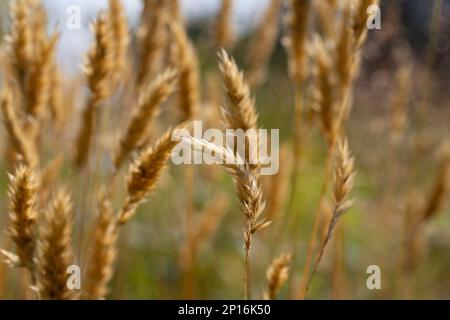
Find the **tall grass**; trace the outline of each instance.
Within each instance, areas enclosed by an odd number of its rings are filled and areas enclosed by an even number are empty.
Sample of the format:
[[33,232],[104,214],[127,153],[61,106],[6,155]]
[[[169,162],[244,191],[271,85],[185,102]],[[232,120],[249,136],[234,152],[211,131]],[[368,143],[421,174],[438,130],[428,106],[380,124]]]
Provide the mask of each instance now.
[[[122,0],[111,0],[91,23],[92,43],[78,76],[68,76],[57,63],[56,52],[61,33],[56,29],[48,31],[47,14],[41,1],[19,0],[12,2],[6,40],[0,46],[1,111],[4,125],[2,170],[9,173],[7,198],[1,197],[5,213],[0,224],[7,232],[0,242],[8,269],[0,266],[0,294],[10,289],[10,296],[43,299],[93,299],[142,297],[141,290],[154,298],[280,298],[302,299],[313,297],[371,297],[355,289],[366,283],[344,283],[346,273],[364,274],[367,262],[383,264],[390,280],[401,274],[380,296],[390,298],[413,296],[412,277],[421,277],[420,271],[449,261],[427,255],[426,249],[440,254],[448,248],[448,233],[435,226],[432,243],[429,236],[434,221],[440,221],[449,189],[448,130],[425,137],[426,147],[419,145],[423,131],[415,132],[418,113],[411,113],[413,89],[417,87],[413,75],[420,67],[411,57],[399,65],[393,81],[398,89],[376,104],[386,103],[388,116],[373,124],[373,119],[353,117],[352,112],[360,113],[360,100],[374,91],[359,79],[365,76],[364,46],[368,42],[367,8],[377,0],[340,1],[271,0],[247,45],[239,42],[232,17],[234,1],[222,1],[210,34],[191,38],[177,1],[145,0],[137,29],[130,28]],[[205,126],[246,131],[269,127],[282,129],[280,172],[268,177],[261,175],[263,163],[250,161],[259,157],[250,136],[246,137],[245,152],[194,135],[189,123],[200,119]],[[170,166],[171,155],[180,142],[221,161],[225,174],[214,166]],[[357,137],[373,127],[386,128],[387,135],[378,148],[374,138],[359,145]],[[67,284],[70,265],[81,266],[82,289],[72,289]],[[391,162],[391,177],[371,161],[380,155]],[[368,243],[385,251],[378,258],[364,252]],[[422,164],[436,169],[430,180],[420,169]],[[380,179],[380,191],[366,192],[368,185]],[[384,264],[391,246],[396,246],[397,257]],[[449,297],[437,284],[430,296]],[[448,273],[435,271],[437,280],[447,279]],[[176,136],[177,129],[188,130],[192,135]],[[288,67],[281,73],[275,57]],[[368,216],[367,212],[383,211],[383,215]],[[425,156],[439,148],[436,158]],[[426,81],[433,80],[428,70]],[[414,154],[413,165],[407,158]],[[279,38],[285,54],[278,47]]]

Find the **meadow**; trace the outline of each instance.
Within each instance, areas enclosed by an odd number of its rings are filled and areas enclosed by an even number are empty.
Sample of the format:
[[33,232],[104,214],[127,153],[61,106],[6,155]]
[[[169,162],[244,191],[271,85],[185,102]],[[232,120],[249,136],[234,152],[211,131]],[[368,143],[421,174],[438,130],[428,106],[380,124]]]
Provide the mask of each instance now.
[[[2,119],[0,170],[0,227],[1,231],[0,299],[450,299],[450,205],[450,115],[446,56],[436,49],[442,33],[442,0],[433,0],[428,41],[423,52],[412,47],[402,24],[400,6],[382,3],[381,29],[368,28],[376,22],[378,0],[271,0],[255,29],[239,37],[231,17],[236,0],[222,0],[215,16],[188,25],[177,0],[142,0],[142,10],[137,28],[131,28],[121,0],[110,0],[91,23],[92,43],[79,72],[72,76],[63,69],[56,56],[63,21],[55,27],[48,23],[48,14],[40,0],[15,0],[0,3],[5,20],[0,47],[0,103]],[[189,136],[173,139],[176,129],[192,131],[193,121],[201,121],[204,128],[241,130],[279,129],[279,171],[273,175],[262,174],[262,163],[249,161],[256,150],[220,146],[206,139]],[[241,163],[175,165],[170,156],[180,142],[221,159],[242,159]],[[247,136],[243,146],[252,145]]]

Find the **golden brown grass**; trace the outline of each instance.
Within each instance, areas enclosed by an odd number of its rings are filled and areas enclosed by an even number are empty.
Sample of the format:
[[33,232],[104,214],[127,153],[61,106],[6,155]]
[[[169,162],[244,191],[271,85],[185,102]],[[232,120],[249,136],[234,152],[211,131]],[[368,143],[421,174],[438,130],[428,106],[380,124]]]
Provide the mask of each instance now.
[[7,39],[10,46],[10,62],[14,71],[15,78],[23,93],[25,91],[26,85],[27,74],[30,66],[33,47],[32,46],[32,30],[29,22],[31,13],[26,0],[20,0],[11,3],[11,33]]
[[170,26],[172,41],[173,41],[171,51],[171,65],[179,72],[179,83],[178,102],[179,108],[182,114],[181,118],[181,122],[191,119],[198,111],[200,100],[200,90],[198,62],[195,50],[187,35],[183,25],[178,22],[172,22]]
[[38,279],[38,293],[41,299],[65,300],[74,298],[74,292],[70,290],[67,285],[68,274],[67,269],[73,262],[71,238],[72,228],[72,203],[69,194],[64,189],[60,189],[55,192],[52,198],[51,202],[44,215],[43,223],[41,227],[38,248],[38,261],[37,265]]
[[114,47],[113,45],[114,55],[113,59],[114,61],[114,73],[115,83],[119,82],[127,66],[128,56],[129,35],[128,24],[126,14],[123,6],[120,0],[109,0],[109,18],[112,31],[111,31],[114,41]]
[[27,95],[25,98],[26,113],[35,118],[42,118],[42,115],[48,103],[50,94],[50,69],[55,58],[55,54],[56,44],[59,37],[57,33],[54,33],[49,39],[45,38],[36,44],[36,58],[32,66],[27,83]]
[[8,132],[11,141],[16,151],[21,158],[31,167],[37,166],[39,162],[39,158],[37,148],[34,140],[29,138],[27,134],[23,125],[19,119],[16,113],[14,106],[13,99],[9,91],[3,91],[0,102],[5,126]]
[[86,279],[87,279],[85,289],[83,292],[83,298],[93,300],[104,299],[108,292],[108,284],[113,274],[113,266],[116,256],[116,250],[117,233],[116,226],[111,204],[105,191],[99,196],[98,210],[96,220],[93,229],[93,244],[91,248],[87,264]]
[[100,12],[92,28],[95,34],[95,41],[89,54],[87,64],[84,70],[86,76],[86,80],[91,93],[88,103],[83,113],[81,126],[76,145],[75,163],[80,167],[84,166],[88,160],[89,152],[92,142],[92,137],[96,122],[97,110],[101,105],[111,94],[111,77],[113,74],[113,65],[114,61],[112,41],[108,16],[105,12]]
[[284,42],[288,55],[289,70],[296,86],[301,86],[305,80],[307,73],[306,65],[307,61],[306,43],[308,35],[308,27],[310,16],[311,0],[289,0],[289,9],[286,14],[285,21],[288,32]]
[[148,195],[152,192],[157,182],[162,171],[165,167],[173,148],[177,145],[177,141],[172,139],[172,130],[169,130],[158,140],[154,147],[149,147],[141,152],[138,157],[130,167],[128,175],[127,188],[128,192],[127,197],[118,216],[118,223],[122,225],[129,221],[134,214],[138,205],[143,202]]
[[235,39],[232,21],[232,17],[234,0],[222,0],[221,6],[219,11],[215,20],[215,34],[216,48],[223,48],[230,49],[233,45]]
[[166,70],[157,77],[143,93],[140,99],[139,103],[131,120],[120,140],[119,150],[116,153],[114,161],[115,166],[118,170],[130,152],[134,149],[141,143],[148,138],[148,133],[153,120],[158,113],[160,105],[175,91],[176,86],[177,74],[172,70]]
[[235,152],[239,152],[242,159],[249,164],[249,167],[257,173],[260,164],[258,150],[258,138],[257,134],[258,124],[257,125],[258,117],[254,99],[251,94],[249,85],[245,79],[243,74],[239,69],[234,59],[230,57],[226,51],[223,49],[218,53],[219,65],[228,101],[222,109],[222,117],[226,128],[236,130],[242,129],[247,134],[245,138],[245,154],[235,146]]
[[223,81],[228,98],[228,102],[223,109],[223,115],[226,127],[232,129],[241,129],[245,131],[257,128],[257,116],[254,99],[251,96],[249,86],[245,80],[242,72],[240,72],[235,62],[228,54],[225,50],[221,50],[218,55],[219,61],[219,68],[222,74]]
[[[264,288],[263,299],[277,299],[285,283],[287,298],[305,298],[329,251],[333,250],[332,267],[322,271],[330,280],[330,294],[335,298],[351,296],[346,281],[346,227],[341,219],[353,204],[351,197],[355,175],[354,161],[348,142],[347,125],[360,129],[349,117],[354,97],[359,98],[360,92],[355,90],[367,34],[367,6],[379,3],[375,0],[330,1],[290,0],[284,12],[283,0],[272,0],[245,48],[245,69],[238,65],[242,52],[232,22],[233,0],[223,0],[214,27],[215,44],[196,47],[190,37],[177,0],[145,0],[136,35],[128,25],[123,0],[109,0],[109,9],[100,12],[92,27],[94,40],[79,79],[69,79],[55,60],[59,32],[47,29],[47,14],[40,0],[16,0],[11,3],[10,23],[5,45],[0,45],[0,105],[4,126],[8,170],[15,168],[9,183],[8,226],[2,252],[10,266],[23,268],[23,275],[5,283],[6,273],[0,266],[0,294],[30,298],[31,290],[37,299],[88,299],[123,298],[129,277],[127,245],[136,245],[123,228],[140,209],[158,212],[136,230],[148,241],[162,241],[144,247],[155,269],[150,270],[154,294],[165,299],[171,295],[195,298],[211,292],[210,283],[224,283],[235,298],[243,281],[245,299],[251,299],[253,291]],[[391,158],[399,172],[392,179],[397,185],[382,187],[395,195],[382,207],[390,221],[380,221],[381,227],[405,227],[399,234],[388,237],[401,253],[397,268],[407,276],[397,282],[406,287],[425,259],[424,248],[437,246],[426,241],[445,206],[449,189],[450,162],[447,150],[441,153],[435,175],[425,193],[417,180],[423,179],[417,164],[439,139],[434,133],[423,150],[417,147],[413,166],[401,161],[414,151],[409,134],[415,127],[414,112],[408,113],[414,90],[413,55],[398,69],[395,90],[390,96],[390,118],[368,123],[366,127],[387,128],[396,157]],[[245,152],[191,136],[175,137],[171,126],[184,129],[188,120],[205,120],[206,127],[218,127],[221,110],[224,129],[258,130],[261,122],[273,126],[272,114],[286,118],[292,115],[283,108],[289,99],[294,103],[292,137],[283,122],[280,126],[284,134],[279,174],[264,180],[260,175],[257,149],[246,136]],[[192,166],[172,170],[170,176],[162,176],[174,149],[181,142],[215,157],[233,180],[243,222],[236,228],[236,215],[225,216],[233,207],[224,191],[227,185],[217,167],[196,169]],[[286,19],[282,42],[287,54],[288,73],[272,73],[271,57],[279,38],[279,19],[283,10]],[[236,246],[234,234],[243,234],[243,277],[238,281],[231,267]],[[82,291],[69,289],[67,267],[79,263],[82,267]],[[154,193],[159,182],[166,188],[170,201],[156,201],[149,206],[139,206]],[[262,277],[268,258],[280,247],[293,253],[276,256]],[[377,150],[356,148],[363,164],[367,153],[376,160]],[[219,73],[206,59],[213,57],[211,50],[218,50]],[[285,82],[292,85],[293,97],[283,97]],[[216,239],[227,243],[227,253],[216,250]],[[80,121],[67,121],[76,118],[72,110],[82,106]],[[75,165],[67,163],[67,153],[75,153]],[[73,192],[73,204],[69,192],[59,186],[66,182]],[[72,231],[77,231],[77,245],[72,250]],[[273,222],[277,227],[255,237]],[[325,152],[323,168],[320,147],[323,140]],[[65,143],[76,133],[75,146]],[[153,272],[163,268],[167,271],[163,277]],[[260,103],[260,97],[272,101],[273,105]],[[129,158],[133,159],[127,171],[123,170]],[[371,199],[365,199],[363,208],[368,209]],[[157,236],[149,236],[152,227],[158,231]],[[176,281],[182,284],[182,290],[173,286]],[[366,183],[372,183],[371,168]],[[85,95],[80,88],[85,84],[88,90]],[[371,88],[361,88],[362,93],[371,92]],[[203,263],[208,254],[213,262]],[[226,52],[238,44],[232,55]],[[89,238],[83,226],[90,226]],[[324,177],[315,178],[322,168]],[[95,160],[95,170],[87,165]],[[267,79],[267,87],[259,87]]]
[[309,275],[308,283],[305,294],[306,294],[320,262],[323,256],[325,249],[340,218],[352,205],[352,200],[348,200],[349,194],[353,187],[353,183],[355,174],[354,169],[354,160],[350,153],[349,147],[347,141],[340,141],[338,144],[334,170],[333,201],[334,199],[333,209],[331,219],[328,225],[325,238],[321,244],[310,276]]
[[167,40],[167,28],[169,9],[168,1],[158,0],[156,1],[145,1],[143,13],[141,19],[141,24],[139,32],[140,60],[139,72],[137,74],[137,81],[138,87],[142,86],[156,74],[161,66]]
[[282,0],[272,0],[259,24],[255,29],[255,34],[252,39],[248,51],[247,71],[249,82],[252,86],[256,86],[264,81],[267,75],[267,68],[273,51],[276,45],[278,39],[280,14],[283,2]]
[[264,299],[271,300],[275,299],[279,291],[283,285],[287,280],[289,276],[289,272],[291,261],[291,255],[287,254],[283,254],[278,257],[274,259],[268,269],[267,268],[266,276],[268,287],[264,294]]
[[244,215],[245,219],[243,232],[245,248],[245,266],[246,270],[244,280],[244,298],[248,300],[251,296],[250,263],[250,250],[254,233],[265,228],[270,225],[271,221],[268,221],[263,215],[265,204],[262,198],[262,190],[257,176],[250,168],[248,163],[242,164],[238,159],[240,155],[235,155],[232,151],[205,140],[192,137],[181,137],[183,142],[189,144],[196,150],[200,151],[204,150],[213,155],[218,160],[221,165],[233,178],[235,182],[236,192],[241,204],[242,211]]
[[33,170],[24,166],[18,166],[14,174],[10,176],[10,184],[8,193],[10,201],[9,208],[10,226],[8,230],[8,235],[12,240],[15,245],[18,260],[13,263],[14,265],[27,268],[31,273],[34,278],[35,274],[35,262],[34,257],[36,245],[36,234],[38,215],[37,200],[37,189],[38,187],[37,178]]

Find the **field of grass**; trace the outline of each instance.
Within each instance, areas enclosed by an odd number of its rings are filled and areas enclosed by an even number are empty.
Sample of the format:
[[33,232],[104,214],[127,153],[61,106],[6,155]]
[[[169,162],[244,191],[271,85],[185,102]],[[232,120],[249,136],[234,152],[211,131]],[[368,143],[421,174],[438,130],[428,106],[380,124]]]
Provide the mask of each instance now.
[[[271,0],[263,19],[252,32],[237,39],[229,14],[236,1],[224,0],[216,17],[187,26],[175,0],[143,0],[143,11],[137,30],[128,27],[121,0],[111,0],[92,23],[93,43],[79,74],[69,77],[56,61],[58,31],[47,30],[45,9],[38,0],[17,0],[11,4],[0,44],[0,102],[4,126],[1,133],[0,192],[0,243],[5,262],[0,264],[0,299],[263,299],[450,299],[450,210],[448,193],[450,188],[450,118],[448,78],[437,72],[442,66],[433,59],[433,35],[439,34],[439,10],[435,8],[431,30],[431,43],[425,59],[408,45],[404,34],[382,53],[380,39],[390,30],[402,30],[399,19],[383,20],[381,30],[366,30],[367,7],[379,2],[374,0],[334,1],[292,0]],[[180,126],[190,129],[194,120],[202,121],[205,128],[238,129],[280,129],[280,166],[277,175],[261,175],[259,164],[249,163],[248,154],[231,149],[221,151],[232,157],[242,156],[245,164],[223,168],[219,165],[175,165],[169,156],[175,145],[168,134]],[[370,290],[368,267],[379,267],[382,287]],[[80,267],[80,288],[69,289],[71,264]],[[214,150],[208,141],[192,141],[187,138],[184,142]]]

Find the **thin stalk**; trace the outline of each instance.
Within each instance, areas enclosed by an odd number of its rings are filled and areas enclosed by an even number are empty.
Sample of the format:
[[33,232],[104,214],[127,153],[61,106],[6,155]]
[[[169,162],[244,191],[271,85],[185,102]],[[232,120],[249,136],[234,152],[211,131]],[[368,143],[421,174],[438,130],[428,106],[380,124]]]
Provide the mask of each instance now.
[[186,220],[185,230],[186,240],[189,246],[188,251],[188,262],[183,271],[183,282],[184,294],[185,298],[189,299],[193,299],[195,294],[194,268],[194,262],[193,233],[194,196],[193,194],[194,170],[194,166],[188,166],[184,168],[184,174],[186,191],[186,195],[185,222]]
[[251,299],[251,293],[250,266],[250,245],[246,245],[245,248],[245,267],[244,286],[244,299],[247,300]]
[[324,241],[323,241],[318,255],[315,261],[314,266],[307,282],[307,283],[304,296],[308,293],[310,286],[315,275],[317,271],[319,264],[322,259],[325,249],[330,239],[331,239],[333,225],[334,227],[336,223],[330,222],[328,229],[327,236]]
[[[299,89],[299,85],[294,85],[294,104],[295,114],[294,135],[294,139],[292,147],[293,162],[290,179],[291,183],[290,182],[291,187],[288,199],[287,211],[288,215],[282,222],[277,237],[277,242],[281,241],[281,237],[285,234],[284,232],[289,222],[289,217],[293,214],[296,218],[297,214],[297,210],[298,206],[296,202],[296,197],[298,186],[299,170],[303,147],[303,112],[304,106],[302,94]],[[292,252],[295,256],[295,251]]]
[[321,218],[321,214],[324,200],[331,180],[332,174],[334,153],[335,149],[335,143],[329,146],[327,154],[325,172],[320,194],[317,208],[316,208],[314,221],[313,228],[310,238],[308,242],[307,253],[305,264],[303,269],[301,281],[298,296],[299,299],[304,299],[308,290],[307,279],[308,275],[310,272],[312,260],[318,234]]

